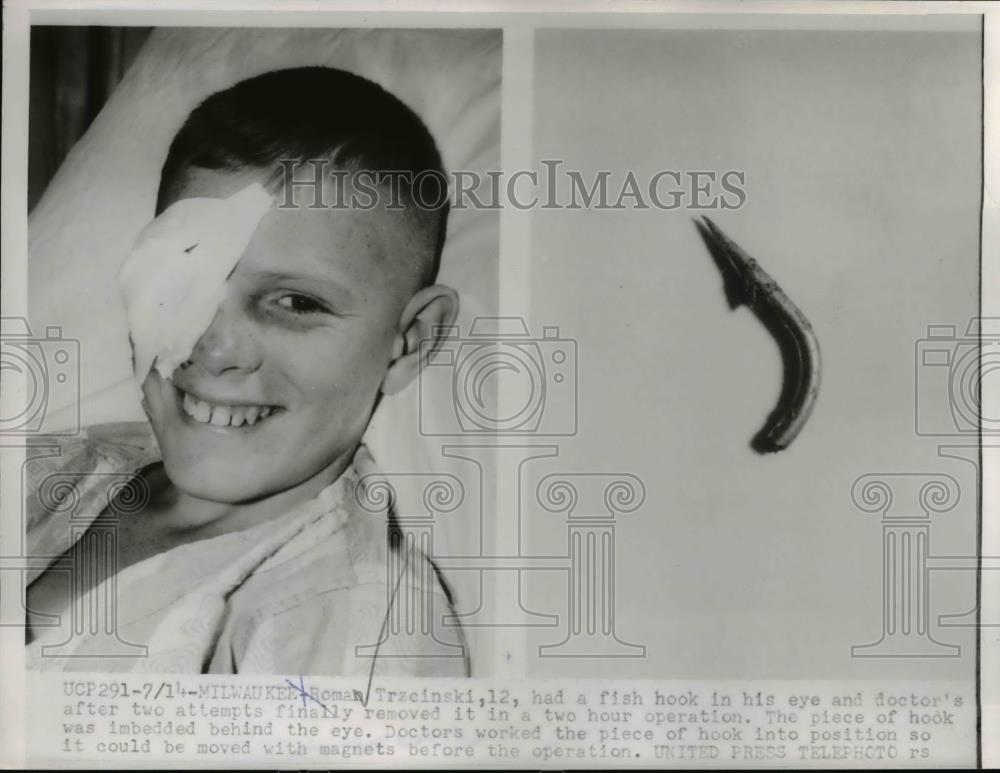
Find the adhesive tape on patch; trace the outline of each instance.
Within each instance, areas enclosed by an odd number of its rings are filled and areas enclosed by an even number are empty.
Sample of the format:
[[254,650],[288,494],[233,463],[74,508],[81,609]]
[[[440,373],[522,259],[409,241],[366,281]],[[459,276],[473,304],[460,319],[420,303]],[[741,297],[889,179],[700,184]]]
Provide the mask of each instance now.
[[224,296],[226,281],[249,244],[259,223],[274,201],[260,183],[254,183],[226,199],[202,198],[182,199],[168,208],[142,231],[119,273],[133,349],[135,377],[140,387],[154,367],[163,378],[169,378],[178,365],[188,360],[198,341],[211,324]]

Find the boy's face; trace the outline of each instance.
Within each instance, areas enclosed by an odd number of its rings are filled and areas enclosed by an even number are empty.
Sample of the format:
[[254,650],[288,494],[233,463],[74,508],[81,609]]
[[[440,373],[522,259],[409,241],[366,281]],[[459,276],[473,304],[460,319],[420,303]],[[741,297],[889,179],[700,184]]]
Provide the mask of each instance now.
[[[365,429],[399,337],[400,315],[416,289],[405,262],[415,249],[403,212],[309,209],[310,196],[296,208],[270,210],[261,221],[249,245],[226,284],[225,297],[213,321],[196,346],[189,360],[166,381],[154,369],[143,385],[144,402],[171,480],[184,492],[214,501],[243,502],[283,491],[313,477],[350,454]],[[237,173],[191,169],[177,198],[227,197],[259,178],[253,172]]]

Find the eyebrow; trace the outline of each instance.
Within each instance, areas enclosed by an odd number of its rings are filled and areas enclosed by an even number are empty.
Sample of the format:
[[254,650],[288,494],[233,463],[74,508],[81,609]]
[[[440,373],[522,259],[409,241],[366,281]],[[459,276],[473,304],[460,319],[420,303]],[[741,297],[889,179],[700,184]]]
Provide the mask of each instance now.
[[355,299],[354,293],[345,285],[331,278],[307,273],[294,273],[267,271],[258,271],[253,273],[253,278],[266,282],[293,282],[307,285],[309,289],[327,298],[336,305],[349,306]]

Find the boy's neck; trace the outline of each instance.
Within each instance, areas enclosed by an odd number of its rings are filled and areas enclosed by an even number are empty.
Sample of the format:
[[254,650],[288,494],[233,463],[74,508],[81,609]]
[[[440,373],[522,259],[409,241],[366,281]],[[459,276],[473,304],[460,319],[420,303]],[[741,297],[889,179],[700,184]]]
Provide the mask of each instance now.
[[306,501],[315,497],[325,488],[337,480],[349,467],[356,449],[352,448],[313,476],[283,491],[253,501],[234,503],[212,501],[195,496],[181,490],[170,481],[161,464],[151,472],[151,488],[158,492],[147,512],[156,518],[158,527],[170,532],[181,533],[197,538],[207,538],[250,528],[280,516]]

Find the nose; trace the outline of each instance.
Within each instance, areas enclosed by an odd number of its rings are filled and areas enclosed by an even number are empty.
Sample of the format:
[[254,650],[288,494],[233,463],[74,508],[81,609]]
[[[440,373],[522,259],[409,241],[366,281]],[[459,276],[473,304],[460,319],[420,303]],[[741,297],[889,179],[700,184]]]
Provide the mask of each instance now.
[[197,342],[188,361],[184,366],[197,365],[213,376],[220,376],[229,373],[249,373],[258,369],[261,361],[260,353],[251,321],[241,309],[237,299],[227,297],[221,304],[209,327]]

